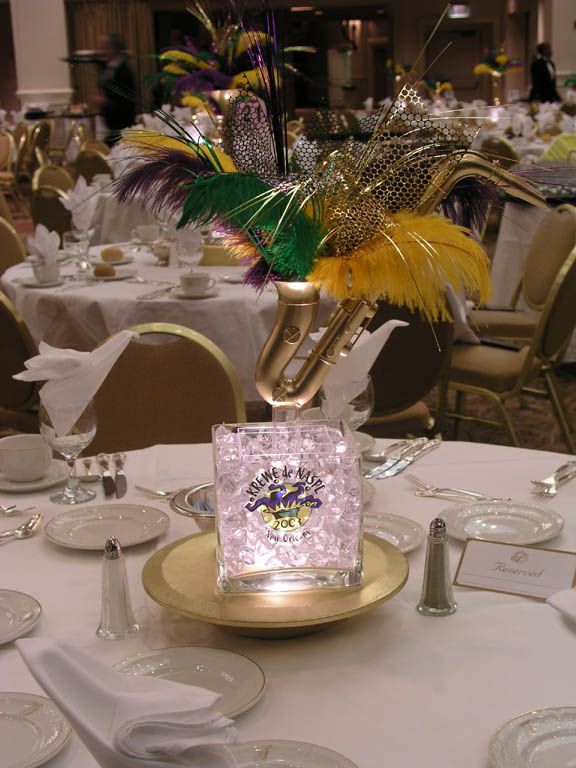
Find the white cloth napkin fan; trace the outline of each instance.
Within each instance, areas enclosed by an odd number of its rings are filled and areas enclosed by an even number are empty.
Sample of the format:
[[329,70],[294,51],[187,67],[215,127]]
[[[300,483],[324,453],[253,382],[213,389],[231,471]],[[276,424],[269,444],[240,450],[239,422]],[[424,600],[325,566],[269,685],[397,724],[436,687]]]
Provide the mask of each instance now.
[[[344,414],[347,404],[365,388],[367,376],[381,350],[388,340],[389,336],[396,327],[404,326],[408,324],[398,320],[389,320],[372,333],[364,331],[348,355],[341,358],[325,379],[323,386],[325,397],[323,411],[326,418],[339,418]],[[315,341],[319,339],[325,329],[321,329],[318,333],[310,334],[310,338]]]
[[57,257],[60,244],[60,235],[54,231],[50,231],[42,224],[38,224],[36,228],[33,236],[29,236],[27,240],[27,245],[29,253],[34,256],[36,261],[45,265],[53,264],[57,261]]
[[92,225],[100,191],[99,185],[88,185],[84,177],[80,176],[77,180],[74,189],[68,191],[67,197],[61,199],[62,204],[67,210],[71,211],[73,227],[77,230],[83,232],[87,232]]
[[576,622],[576,588],[561,590],[547,598],[547,603],[564,614],[573,621]]
[[25,362],[26,370],[13,376],[17,379],[25,381],[46,381],[40,392],[40,398],[49,414],[57,435],[66,435],[84,410],[90,400],[96,393],[113,366],[132,338],[138,334],[126,330],[118,333],[91,352],[82,352],[70,349],[59,349],[42,342],[39,346],[39,354]]
[[214,707],[221,697],[215,692],[162,679],[125,675],[103,664],[85,652],[64,642],[41,638],[29,638],[18,641],[17,647],[34,678],[68,718],[76,732],[102,768],[174,768],[178,766],[189,768],[230,768],[237,763],[226,745],[237,740],[232,721],[215,711]]

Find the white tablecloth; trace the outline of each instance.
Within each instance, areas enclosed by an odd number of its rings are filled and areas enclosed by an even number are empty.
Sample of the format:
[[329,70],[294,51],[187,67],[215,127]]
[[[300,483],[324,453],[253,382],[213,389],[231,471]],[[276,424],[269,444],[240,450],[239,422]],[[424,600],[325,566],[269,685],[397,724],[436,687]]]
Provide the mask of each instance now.
[[133,229],[140,225],[157,224],[158,220],[156,216],[152,214],[137,201],[126,204],[120,204],[111,189],[105,189],[100,193],[93,221],[94,233],[91,241],[94,245],[124,242],[131,239]]
[[[176,645],[208,645],[245,653],[262,666],[268,683],[262,700],[236,719],[240,741],[262,738],[291,739],[317,743],[344,754],[361,768],[454,768],[488,768],[488,739],[505,721],[528,710],[574,704],[576,626],[542,601],[455,587],[458,610],[453,616],[442,618],[423,617],[414,610],[421,591],[425,546],[409,554],[410,574],[406,587],[393,599],[358,617],[315,634],[286,640],[251,640],[162,610],[145,595],[139,578],[143,566],[156,549],[197,530],[194,521],[170,512],[171,526],[163,539],[125,550],[134,606],[145,629],[133,640],[113,642],[100,640],[94,634],[100,618],[101,554],[58,548],[41,535],[2,546],[2,587],[32,594],[43,605],[43,616],[31,635],[66,638],[111,663],[145,650]],[[544,546],[565,550],[576,549],[576,482],[566,485],[554,500],[535,502],[528,479],[548,476],[563,460],[558,454],[460,442],[446,444],[417,463],[416,475],[442,485],[456,485],[547,506],[565,516],[565,531]],[[128,455],[129,491],[123,502],[151,503],[132,488],[134,483],[172,489],[184,481],[203,481],[212,477],[210,446],[155,447]],[[403,474],[388,480],[375,482],[376,495],[369,509],[408,516],[425,526],[451,502],[415,497]],[[10,643],[0,650],[0,686],[7,691],[41,692]],[[94,768],[95,763],[76,736],[50,764],[51,768]],[[33,502],[48,520],[67,509],[48,502],[47,491],[17,498],[23,503]],[[454,542],[450,548],[452,573],[456,567],[462,545]],[[16,499],[0,493],[0,503]],[[0,528],[7,529],[12,521],[0,520]],[[101,490],[95,504],[104,502]],[[153,506],[168,509],[160,501]]]
[[[49,289],[27,288],[18,281],[32,277],[31,267],[25,263],[8,269],[0,280],[0,285],[23,317],[37,343],[43,340],[57,347],[90,350],[110,335],[136,324],[155,322],[178,323],[202,333],[219,346],[230,358],[239,376],[246,401],[259,400],[254,381],[255,362],[274,323],[277,305],[275,288],[267,289],[260,295],[248,286],[224,282],[221,278],[226,275],[242,275],[242,267],[197,267],[209,273],[217,280],[217,296],[195,300],[164,296],[151,301],[138,301],[139,297],[163,286],[116,281],[86,284],[66,282],[63,286]],[[145,279],[179,282],[179,276],[186,270],[175,267],[158,267],[152,254],[146,250],[138,252],[134,263],[121,269],[133,268]],[[318,324],[326,324],[332,304],[322,301],[318,317]],[[73,267],[65,266],[62,273],[73,273]]]

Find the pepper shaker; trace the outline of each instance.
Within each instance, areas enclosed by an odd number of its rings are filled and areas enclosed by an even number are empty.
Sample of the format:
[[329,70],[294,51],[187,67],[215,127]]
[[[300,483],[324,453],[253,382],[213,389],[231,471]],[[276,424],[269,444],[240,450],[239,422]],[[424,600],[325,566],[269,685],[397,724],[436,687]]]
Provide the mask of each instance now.
[[100,624],[97,630],[97,635],[102,638],[111,640],[122,639],[135,635],[139,630],[139,626],[135,620],[132,608],[127,579],[125,560],[119,541],[114,536],[106,540],[104,550],[102,580],[102,607]]
[[421,614],[429,616],[442,616],[449,615],[455,612],[457,608],[452,591],[450,577],[448,544],[445,521],[441,518],[435,518],[431,523],[427,543],[426,559],[421,598],[416,608]]

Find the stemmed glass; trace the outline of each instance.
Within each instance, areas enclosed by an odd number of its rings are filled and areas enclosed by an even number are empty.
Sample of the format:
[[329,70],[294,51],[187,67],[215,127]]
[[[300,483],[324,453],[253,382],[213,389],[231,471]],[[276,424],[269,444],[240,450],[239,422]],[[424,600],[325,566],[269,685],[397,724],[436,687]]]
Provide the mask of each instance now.
[[64,252],[75,261],[77,269],[74,280],[85,280],[90,267],[88,256],[90,237],[90,232],[72,231],[64,232],[62,239]]
[[[355,431],[367,421],[372,413],[375,404],[373,382],[368,374],[362,383],[362,389],[345,407],[339,418],[343,419],[347,424],[351,431]],[[320,389],[320,406],[323,413],[326,417],[326,396],[324,390]]]
[[70,504],[76,504],[85,502],[95,498],[96,494],[92,491],[81,487],[75,473],[75,461],[78,456],[92,441],[96,432],[96,411],[94,403],[91,399],[87,406],[66,435],[57,435],[49,415],[43,404],[40,404],[39,413],[40,431],[44,439],[50,446],[64,457],[68,466],[69,476],[65,488],[57,494],[50,496],[50,500],[55,503]]

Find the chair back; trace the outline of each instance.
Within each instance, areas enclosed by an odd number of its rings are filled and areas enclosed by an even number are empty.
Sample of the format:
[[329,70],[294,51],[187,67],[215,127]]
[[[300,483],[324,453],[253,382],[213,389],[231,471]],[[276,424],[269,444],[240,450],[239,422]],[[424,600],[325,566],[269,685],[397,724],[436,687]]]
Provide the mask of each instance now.
[[28,141],[30,137],[30,133],[28,125],[24,122],[19,122],[16,126],[12,134],[14,139],[15,145],[19,147],[22,136],[26,137],[26,141]]
[[545,363],[552,363],[561,358],[576,326],[576,242],[570,254],[566,258],[555,279],[535,333],[531,347],[531,352]]
[[84,150],[96,151],[105,156],[110,155],[110,147],[104,142],[100,140],[92,139],[86,139],[82,145],[81,149]]
[[37,147],[44,151],[47,151],[50,145],[54,124],[52,120],[46,119],[41,119],[35,126],[32,132],[31,141],[31,147],[32,153],[36,147]]
[[42,186],[49,186],[65,192],[74,187],[74,181],[69,173],[65,169],[60,166],[52,164],[48,164],[37,169],[33,175],[32,184],[32,189],[35,190]]
[[502,168],[507,169],[519,162],[519,157],[512,145],[505,139],[501,137],[492,137],[487,137],[482,141],[480,151],[484,155],[491,161],[499,164]]
[[406,321],[408,326],[395,328],[371,370],[371,375],[374,387],[375,401],[373,416],[387,415],[407,409],[425,397],[448,371],[453,334],[453,324],[448,320],[431,323],[410,309],[381,302],[369,330],[374,330],[389,320],[394,319]]
[[0,217],[0,276],[10,267],[22,262],[26,257],[26,251],[20,237],[12,225],[6,220]]
[[546,218],[542,221],[533,238],[526,258],[522,282],[522,295],[527,306],[534,310],[541,311],[546,303],[552,286],[562,266],[576,244],[576,209],[573,205],[564,204],[552,210]]
[[58,232],[62,238],[63,233],[71,230],[71,212],[64,208],[61,201],[67,197],[66,193],[60,190],[50,186],[40,186],[32,192],[30,200],[30,212],[35,226],[40,223],[44,224],[49,230]]
[[7,222],[13,226],[13,218],[5,197],[2,191],[0,189],[0,218]]
[[34,404],[37,398],[38,386],[36,382],[24,382],[13,379],[13,375],[23,370],[25,361],[37,354],[37,348],[26,325],[6,296],[0,292],[0,337],[2,341],[2,364],[0,368],[0,407],[12,410],[26,410]]
[[29,139],[27,134],[22,134],[16,143],[16,151],[15,174],[17,180],[19,180],[22,176],[29,177],[29,166],[31,163],[31,159],[29,155]]
[[114,178],[113,170],[103,154],[95,150],[90,149],[80,150],[75,161],[75,165],[77,176],[83,176],[89,185],[97,174],[107,174]]
[[241,422],[247,419],[239,380],[230,360],[215,344],[200,334],[182,326],[162,323],[152,323],[130,328],[141,335],[136,339],[132,340],[114,366],[95,397],[98,420],[98,429],[90,450],[95,453],[138,449],[161,443],[185,443],[210,442],[212,425],[221,422]]
[[14,140],[12,136],[9,132],[2,132],[0,135],[0,171],[11,171],[14,157]]

